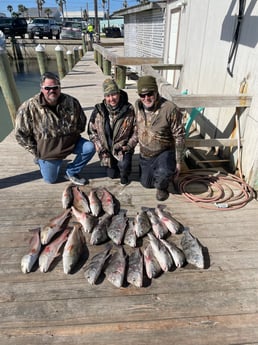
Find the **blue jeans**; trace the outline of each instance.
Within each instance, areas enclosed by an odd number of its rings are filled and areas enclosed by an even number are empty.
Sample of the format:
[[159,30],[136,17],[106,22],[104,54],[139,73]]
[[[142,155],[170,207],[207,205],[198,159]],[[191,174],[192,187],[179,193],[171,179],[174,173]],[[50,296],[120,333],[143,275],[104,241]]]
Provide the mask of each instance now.
[[[95,153],[95,147],[93,143],[83,138],[80,138],[72,153],[76,155],[76,156],[73,162],[67,165],[66,172],[69,176],[72,176],[79,173],[83,168],[91,159]],[[38,163],[40,167],[41,174],[45,182],[50,183],[54,183],[57,181],[63,160],[62,159],[54,160],[46,160],[38,159]]]

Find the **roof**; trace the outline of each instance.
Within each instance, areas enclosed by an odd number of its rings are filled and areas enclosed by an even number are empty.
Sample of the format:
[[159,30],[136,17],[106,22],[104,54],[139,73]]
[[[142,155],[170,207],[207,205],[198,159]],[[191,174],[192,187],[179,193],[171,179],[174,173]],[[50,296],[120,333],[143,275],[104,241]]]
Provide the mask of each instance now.
[[[65,18],[81,18],[83,17],[82,12],[83,11],[65,11],[64,14]],[[95,16],[95,11],[88,11],[88,15],[90,18],[94,18]],[[98,11],[98,18],[104,18],[104,12],[102,11]]]
[[111,17],[118,16],[123,16],[127,15],[141,12],[154,9],[161,8],[166,8],[167,2],[166,0],[161,0],[163,1],[155,1],[144,4],[142,4],[126,8],[113,12],[113,15],[112,13]]
[[[57,7],[43,7],[41,13],[41,17],[48,17],[44,10],[48,10],[47,9],[51,10],[51,15],[49,17],[59,17],[62,15]],[[38,8],[34,7],[36,8],[28,8],[28,11],[26,11],[27,17],[29,17],[34,18],[39,16],[38,12]]]

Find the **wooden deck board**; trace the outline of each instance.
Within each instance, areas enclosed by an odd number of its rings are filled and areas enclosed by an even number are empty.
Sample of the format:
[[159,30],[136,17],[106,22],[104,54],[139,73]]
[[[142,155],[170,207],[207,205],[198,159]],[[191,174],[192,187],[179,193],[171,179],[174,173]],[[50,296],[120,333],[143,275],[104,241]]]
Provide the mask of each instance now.
[[[257,201],[253,200],[241,209],[232,211],[208,210],[189,202],[181,195],[170,195],[169,199],[163,203],[174,216],[196,236],[207,249],[208,255],[208,264],[206,269],[200,270],[190,265],[164,273],[159,277],[150,281],[146,279],[143,289],[127,285],[119,289],[110,284],[103,274],[96,285],[91,286],[84,277],[84,266],[92,256],[100,250],[101,246],[91,246],[87,241],[88,253],[72,275],[64,275],[61,258],[56,258],[49,273],[42,273],[37,269],[28,274],[22,274],[20,267],[21,258],[27,252],[31,235],[28,230],[45,224],[53,217],[62,212],[61,201],[62,192],[67,183],[62,179],[54,185],[48,185],[43,182],[30,154],[25,152],[16,142],[12,133],[0,145],[1,165],[0,174],[0,287],[0,325],[1,345],[39,345],[43,344],[64,345],[88,344],[93,345],[139,345],[174,344],[179,345],[258,344],[258,272]],[[138,180],[137,153],[134,158],[132,181],[127,187],[121,187],[118,179],[112,180],[106,178],[96,156],[83,171],[90,180],[90,185],[83,187],[86,193],[91,189],[105,186],[113,193],[130,217],[134,217],[141,207],[156,207],[155,189],[143,189]],[[62,82],[66,92],[75,95],[81,102],[88,116],[94,103],[102,99],[101,83],[105,78],[93,62],[93,56],[88,53],[91,58],[78,62],[73,73],[67,75]],[[135,88],[128,88],[129,97],[133,103],[136,94]],[[179,244],[182,235],[174,235],[173,239]],[[94,97],[87,97],[89,87]]]

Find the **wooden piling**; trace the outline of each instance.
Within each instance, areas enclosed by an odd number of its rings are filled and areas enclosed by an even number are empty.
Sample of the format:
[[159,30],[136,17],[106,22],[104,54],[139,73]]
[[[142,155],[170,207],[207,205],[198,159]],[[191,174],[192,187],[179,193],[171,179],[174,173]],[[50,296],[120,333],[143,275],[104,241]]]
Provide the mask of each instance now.
[[36,51],[38,63],[39,64],[40,74],[43,75],[46,71],[46,62],[45,49],[40,43],[35,49]]
[[65,53],[67,54],[68,70],[69,72],[72,71],[74,65],[73,56],[73,52],[72,54],[71,50],[69,50]]
[[87,43],[86,36],[83,32],[82,34],[82,42],[83,54],[85,55],[87,51]]
[[104,58],[103,59],[103,73],[106,75],[111,75],[111,63],[108,59]]
[[117,85],[118,85],[120,89],[124,89],[125,88],[126,80],[126,66],[121,66],[117,65],[116,67],[116,71],[115,76],[116,74],[116,79]]
[[78,48],[79,58],[80,60],[83,56],[83,50],[82,46],[79,46]]
[[4,98],[10,114],[12,120],[13,126],[15,122],[16,112],[21,103],[20,100],[16,86],[13,74],[10,65],[9,59],[6,50],[1,47],[0,48],[0,84]]
[[66,69],[64,55],[64,51],[62,46],[58,45],[57,45],[55,49],[57,64],[58,72],[60,79],[64,78],[64,77],[66,74]]
[[74,56],[74,60],[75,64],[80,60],[79,55],[78,47],[74,47],[73,50]]

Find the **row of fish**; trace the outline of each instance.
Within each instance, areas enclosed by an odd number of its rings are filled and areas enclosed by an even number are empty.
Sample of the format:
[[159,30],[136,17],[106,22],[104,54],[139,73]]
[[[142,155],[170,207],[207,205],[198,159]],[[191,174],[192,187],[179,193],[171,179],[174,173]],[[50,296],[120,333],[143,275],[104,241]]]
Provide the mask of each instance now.
[[[139,287],[142,286],[144,271],[150,279],[158,276],[161,272],[170,270],[172,266],[181,267],[187,262],[204,269],[204,260],[201,246],[198,240],[191,235],[169,212],[159,205],[155,209],[147,208],[142,208],[134,218],[128,218],[125,210],[120,210],[119,203],[105,187],[99,190],[91,190],[87,196],[76,186],[68,185],[62,195],[62,205],[65,210],[62,214],[52,219],[43,227],[33,230],[33,236],[31,240],[29,253],[23,256],[21,263],[22,273],[29,273],[37,261],[41,272],[47,272],[55,258],[60,255],[61,248],[63,247],[62,257],[64,273],[71,273],[83,254],[87,250],[86,239],[90,235],[90,245],[98,245],[112,240],[105,249],[92,258],[85,272],[85,277],[91,284],[95,284],[100,274],[104,270],[108,280],[116,286],[122,286],[126,274],[127,282]],[[167,240],[170,235],[182,233],[181,249],[172,242]],[[149,243],[140,250],[138,239],[144,242],[146,237]],[[134,248],[129,256],[125,251],[124,244]],[[67,225],[73,216],[76,220],[73,227]],[[111,255],[111,247],[116,248],[115,253]]]
[[163,239],[158,239],[151,231],[147,235],[149,242],[143,250],[136,248],[128,255],[122,245],[117,245],[114,254],[109,254],[113,246],[109,244],[100,252],[93,256],[86,268],[84,273],[85,277],[91,285],[95,284],[103,271],[106,277],[114,286],[119,287],[123,286],[126,282],[138,287],[143,287],[145,272],[149,279],[156,278],[163,272],[167,272],[171,270],[173,266],[182,267],[188,262],[200,268],[204,268],[204,261],[202,247],[197,239],[187,230],[184,230],[181,242],[182,250],[173,242]]

